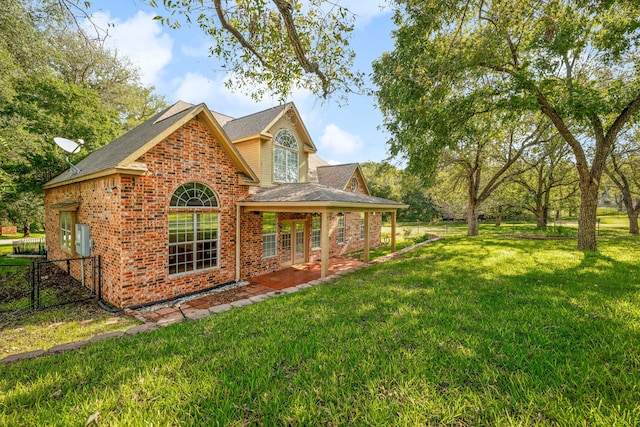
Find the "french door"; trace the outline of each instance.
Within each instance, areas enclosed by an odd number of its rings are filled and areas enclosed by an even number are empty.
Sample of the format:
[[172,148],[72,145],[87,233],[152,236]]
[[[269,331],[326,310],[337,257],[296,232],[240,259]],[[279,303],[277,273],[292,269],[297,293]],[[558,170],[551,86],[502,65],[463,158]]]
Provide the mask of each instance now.
[[293,265],[306,262],[306,222],[302,220],[295,220],[291,221],[282,221],[281,236],[282,262],[283,265]]

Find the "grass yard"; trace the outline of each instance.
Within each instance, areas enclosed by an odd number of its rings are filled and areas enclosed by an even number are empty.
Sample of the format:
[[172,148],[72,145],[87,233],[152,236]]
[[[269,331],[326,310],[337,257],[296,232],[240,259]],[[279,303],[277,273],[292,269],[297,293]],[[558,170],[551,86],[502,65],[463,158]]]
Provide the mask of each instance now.
[[454,426],[483,425],[640,426],[640,239],[628,237],[600,239],[598,254],[575,251],[575,241],[510,240],[489,236],[474,238],[453,237],[420,248],[404,258],[367,268],[334,282],[217,315],[133,336],[105,341],[71,352],[0,367],[0,425],[84,425],[92,416],[101,425],[447,425]]
[[[11,258],[0,256],[0,358],[13,354],[39,349],[48,349],[58,344],[87,339],[103,333],[125,330],[141,322],[122,314],[111,314],[100,308],[94,300],[31,311],[29,310],[31,290],[29,268],[32,260],[23,258]],[[49,288],[42,289],[42,299],[43,305],[59,303],[58,289]],[[65,295],[75,293],[65,289]]]

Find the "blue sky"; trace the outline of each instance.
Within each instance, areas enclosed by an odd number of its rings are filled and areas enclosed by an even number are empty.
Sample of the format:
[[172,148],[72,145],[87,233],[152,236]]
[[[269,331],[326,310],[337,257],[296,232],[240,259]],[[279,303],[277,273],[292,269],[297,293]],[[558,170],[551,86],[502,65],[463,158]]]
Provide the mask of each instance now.
[[[110,23],[107,46],[126,56],[140,69],[143,81],[147,85],[153,85],[158,93],[165,96],[169,103],[182,100],[195,104],[203,102],[212,110],[235,117],[240,117],[278,104],[277,100],[265,99],[258,103],[246,95],[231,92],[223,86],[228,73],[214,59],[207,56],[210,43],[199,28],[184,26],[179,29],[170,29],[151,19],[164,10],[151,8],[145,3],[134,0],[93,0],[90,11],[94,21],[104,28]],[[373,98],[351,94],[347,106],[339,107],[336,101],[321,102],[307,91],[296,91],[291,98],[295,103],[318,149],[318,155],[332,163],[381,161],[388,157],[386,142],[388,135],[380,128],[382,118]],[[356,68],[368,75],[371,70],[371,62],[393,46],[391,12],[380,7],[383,0],[338,0],[340,4],[345,5],[358,16],[351,43],[356,53]]]

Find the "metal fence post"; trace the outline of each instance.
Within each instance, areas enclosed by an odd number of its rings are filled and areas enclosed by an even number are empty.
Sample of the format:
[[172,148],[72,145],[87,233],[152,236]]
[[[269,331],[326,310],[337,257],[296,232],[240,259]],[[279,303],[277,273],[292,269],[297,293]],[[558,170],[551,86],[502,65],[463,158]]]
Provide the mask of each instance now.
[[35,262],[33,259],[31,262],[31,295],[30,306],[31,310],[35,309],[36,288],[35,271]]
[[41,306],[41,297],[40,292],[41,282],[41,278],[40,269],[41,265],[38,261],[37,266],[37,271],[34,275],[34,279],[36,283],[36,294],[37,308],[39,309]]

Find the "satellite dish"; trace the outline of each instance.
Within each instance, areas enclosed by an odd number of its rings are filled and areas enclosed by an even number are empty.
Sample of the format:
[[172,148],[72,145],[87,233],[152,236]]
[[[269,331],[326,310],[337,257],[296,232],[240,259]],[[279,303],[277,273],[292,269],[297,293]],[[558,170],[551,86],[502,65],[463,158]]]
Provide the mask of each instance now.
[[85,141],[79,140],[79,143],[65,138],[59,137],[54,137],[54,141],[59,147],[65,151],[70,154],[73,154],[82,146],[80,145]]
[[77,152],[81,148],[84,143],[83,139],[78,139],[78,142],[64,138],[60,137],[54,137],[54,142],[62,149],[69,154],[65,157],[66,162],[70,165],[70,177],[80,172],[80,169],[73,164],[69,160],[69,155]]

